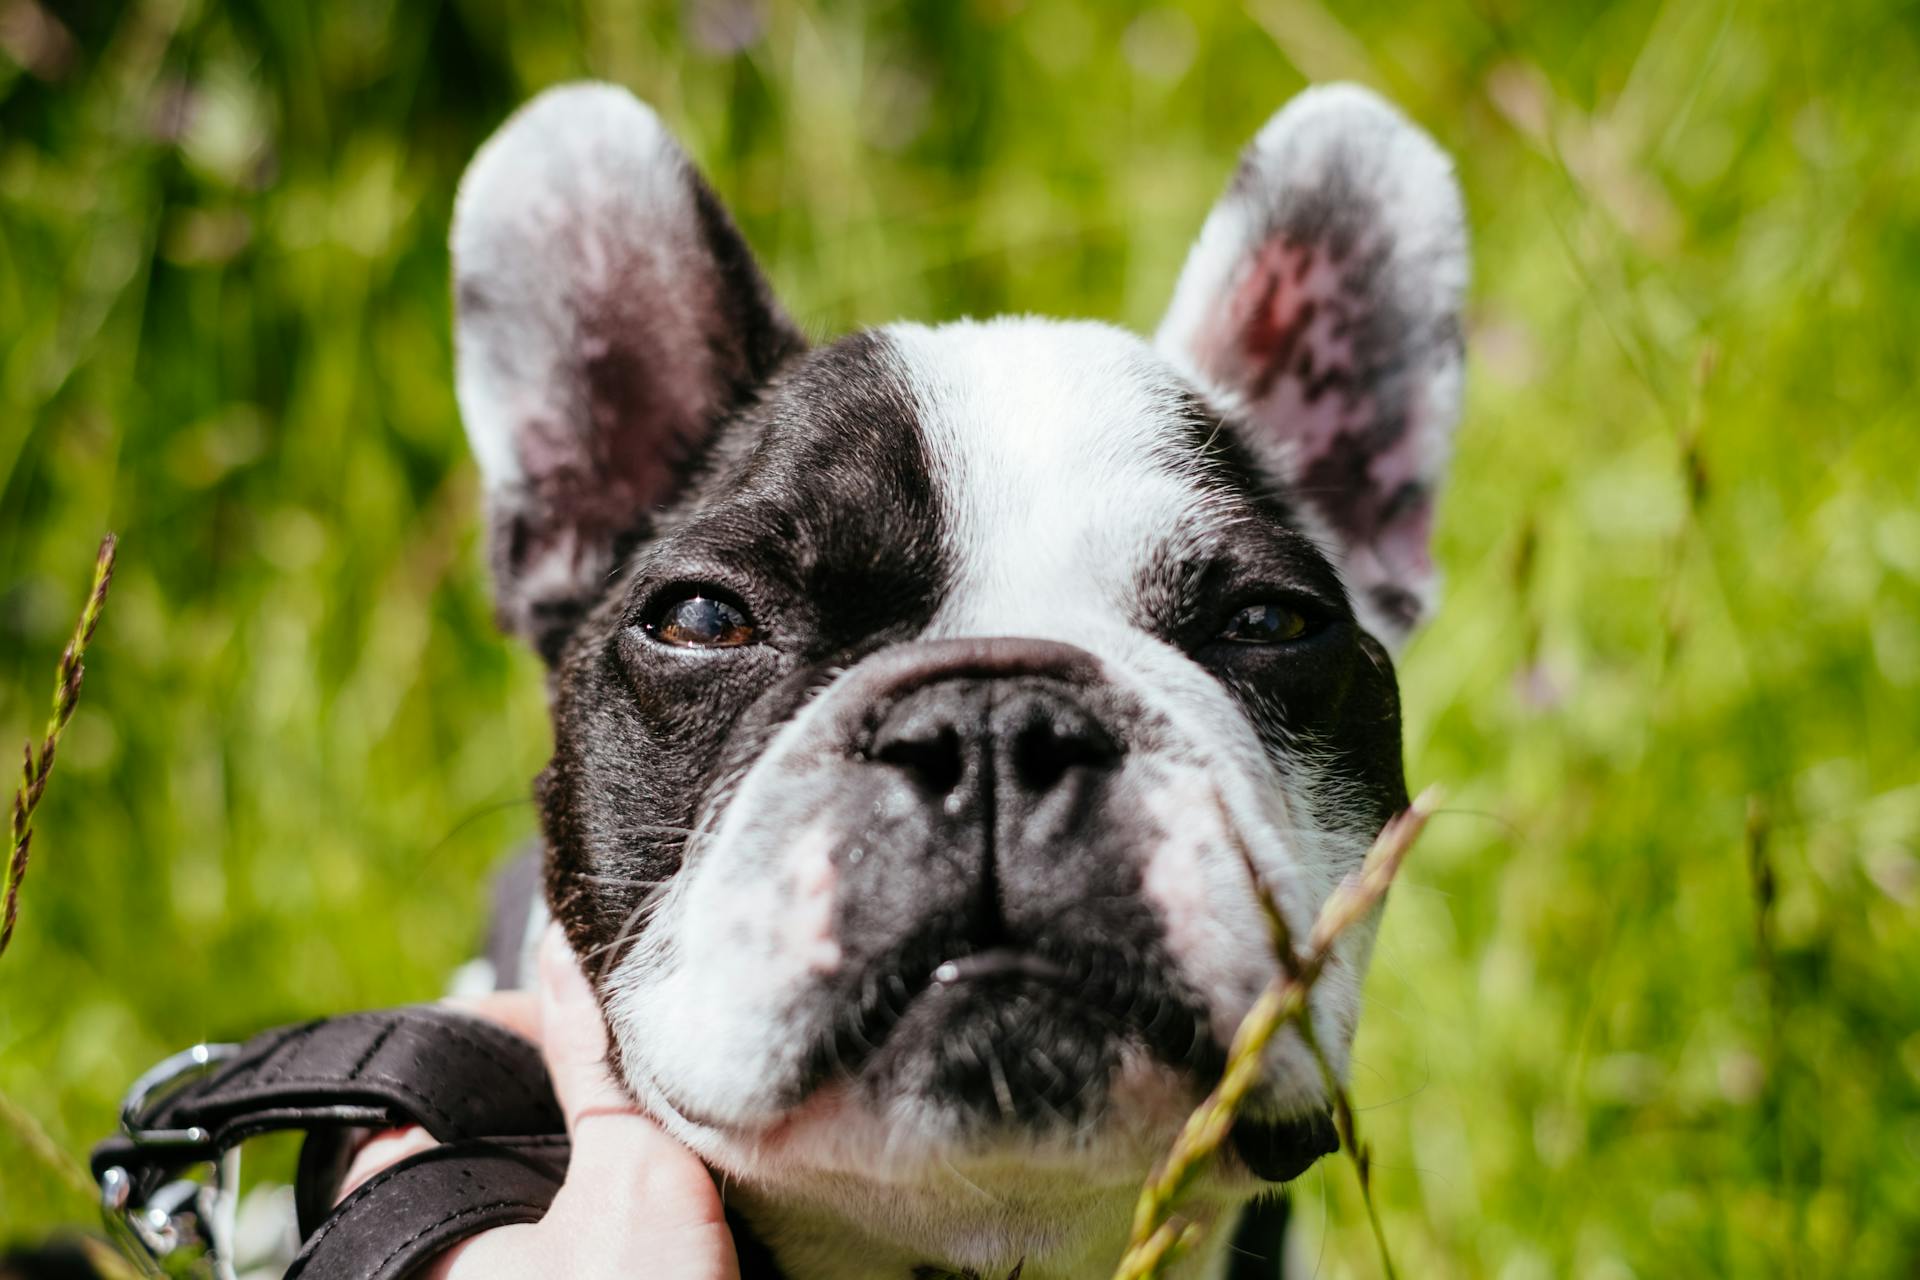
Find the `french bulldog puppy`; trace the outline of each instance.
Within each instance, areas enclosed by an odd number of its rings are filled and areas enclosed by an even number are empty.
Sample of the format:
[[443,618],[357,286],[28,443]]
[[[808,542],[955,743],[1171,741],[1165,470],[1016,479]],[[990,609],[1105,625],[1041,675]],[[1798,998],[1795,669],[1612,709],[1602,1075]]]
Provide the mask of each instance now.
[[[815,344],[782,312],[729,216],[653,111],[619,88],[577,84],[541,94],[482,147],[461,185],[453,226],[459,406],[485,481],[500,619],[550,663],[555,752],[538,785],[546,840],[545,901],[596,986],[620,1078],[640,1105],[714,1169],[734,1209],[793,1280],[1106,1276],[1122,1252],[1137,1188],[1224,1064],[1226,1041],[1276,968],[1248,861],[1301,932],[1405,797],[1394,654],[1434,604],[1429,532],[1460,398],[1467,253],[1461,200],[1448,158],[1391,107],[1357,86],[1320,86],[1293,99],[1256,136],[1200,234],[1152,341],[1101,323],[1024,317],[888,325]],[[1262,1086],[1195,1201],[1220,1227],[1185,1274],[1223,1275],[1233,1216],[1336,1146],[1319,1072],[1295,1034],[1271,1045]],[[1310,1002],[1317,1037],[1344,1072],[1372,927],[1348,934]]]

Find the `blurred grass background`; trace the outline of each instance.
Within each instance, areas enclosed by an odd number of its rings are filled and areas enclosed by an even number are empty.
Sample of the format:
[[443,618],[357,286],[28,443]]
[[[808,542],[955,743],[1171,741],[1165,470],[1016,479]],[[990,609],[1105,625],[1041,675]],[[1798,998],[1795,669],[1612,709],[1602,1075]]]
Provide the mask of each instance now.
[[[1436,820],[1388,911],[1355,1074],[1389,1236],[1406,1276],[1915,1275],[1920,1271],[1920,517],[1914,377],[1920,336],[1920,5],[1632,0],[1617,5],[1224,3],[626,3],[0,0],[0,728],[33,733],[101,531],[123,534],[120,575],[42,817],[18,937],[0,966],[0,1090],[69,1152],[84,1152],[135,1070],[197,1037],[432,995],[474,942],[488,864],[535,827],[526,791],[548,747],[539,668],[491,630],[474,494],[450,389],[445,232],[457,175],[478,141],[531,91],[582,74],[619,80],[656,104],[727,198],[795,313],[819,335],[879,321],[1034,309],[1153,325],[1187,245],[1246,138],[1303,83],[1350,76],[1384,89],[1458,156],[1476,240],[1470,396],[1439,540],[1450,596],[1403,664],[1410,780],[1448,783],[1455,812]],[[0,1125],[0,1242],[91,1216],[13,1125]],[[1375,1271],[1348,1167],[1326,1162],[1297,1192],[1309,1251],[1329,1277]]]

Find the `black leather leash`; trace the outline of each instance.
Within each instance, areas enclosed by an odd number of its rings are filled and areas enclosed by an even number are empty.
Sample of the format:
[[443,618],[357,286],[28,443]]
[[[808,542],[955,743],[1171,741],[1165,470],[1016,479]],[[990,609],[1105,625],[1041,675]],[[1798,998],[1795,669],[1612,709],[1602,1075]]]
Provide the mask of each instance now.
[[[305,1132],[295,1191],[301,1249],[286,1276],[318,1280],[401,1280],[459,1241],[496,1227],[540,1220],[563,1182],[570,1151],[562,1115],[537,1047],[496,1024],[437,1005],[418,1005],[307,1022],[262,1033],[241,1045],[199,1045],[164,1061],[137,1081],[123,1104],[120,1133],[96,1146],[91,1161],[110,1228],[127,1252],[153,1275],[177,1275],[198,1253],[202,1272],[231,1277],[232,1216],[239,1144],[250,1138],[283,1130]],[[1228,1280],[1277,1275],[1287,1204],[1274,1198],[1248,1208],[1234,1237]],[[396,1163],[333,1203],[347,1166],[366,1132],[418,1124],[442,1144]],[[743,1280],[780,1280],[769,1251],[730,1215]]]
[[[136,1083],[123,1109],[121,1133],[96,1146],[91,1162],[109,1222],[124,1247],[159,1273],[196,1251],[208,1256],[215,1274],[231,1263],[232,1159],[242,1141],[274,1131],[305,1132],[295,1193],[302,1248],[286,1276],[317,1280],[399,1280],[456,1242],[490,1228],[541,1219],[564,1177],[569,1152],[563,1117],[536,1046],[492,1023],[428,1004],[332,1018],[271,1030],[239,1046],[197,1046],[162,1063]],[[332,1201],[360,1137],[366,1132],[418,1124],[444,1145],[413,1155],[368,1180],[337,1206]]]

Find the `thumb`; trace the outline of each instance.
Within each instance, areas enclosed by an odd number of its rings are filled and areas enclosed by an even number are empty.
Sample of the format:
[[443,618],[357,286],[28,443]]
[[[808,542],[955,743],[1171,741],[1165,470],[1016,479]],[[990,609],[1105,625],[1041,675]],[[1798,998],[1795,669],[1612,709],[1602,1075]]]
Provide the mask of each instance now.
[[602,1011],[560,928],[553,924],[542,939],[539,958],[541,1035],[543,1048],[572,1141],[572,1155],[565,1184],[554,1206],[553,1216],[598,1223],[630,1220],[643,1211],[645,1234],[658,1237],[674,1236],[692,1244],[713,1232],[729,1261],[732,1251],[721,1203],[710,1173],[696,1156],[642,1114],[609,1069],[608,1034]]

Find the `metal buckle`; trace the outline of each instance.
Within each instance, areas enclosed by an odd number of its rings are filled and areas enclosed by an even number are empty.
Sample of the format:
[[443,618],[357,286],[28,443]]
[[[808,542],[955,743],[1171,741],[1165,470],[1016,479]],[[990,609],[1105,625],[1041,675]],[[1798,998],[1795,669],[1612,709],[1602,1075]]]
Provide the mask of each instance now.
[[[124,1253],[150,1276],[177,1276],[197,1259],[219,1280],[233,1280],[231,1247],[240,1154],[236,1147],[216,1159],[204,1160],[205,1180],[183,1177],[167,1183],[136,1203],[134,1175],[124,1167],[110,1167],[100,1174],[101,1204],[108,1227]],[[204,1043],[167,1057],[136,1079],[122,1102],[120,1129],[138,1147],[159,1149],[206,1146],[212,1134],[198,1126],[165,1130],[144,1125],[140,1120],[155,1100],[238,1054],[241,1045]]]

